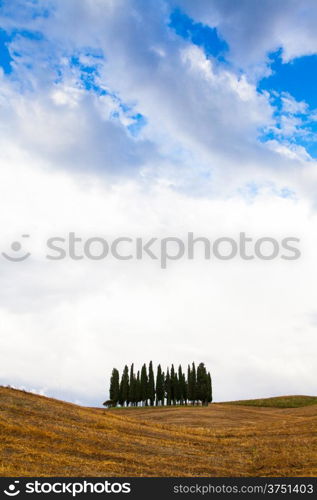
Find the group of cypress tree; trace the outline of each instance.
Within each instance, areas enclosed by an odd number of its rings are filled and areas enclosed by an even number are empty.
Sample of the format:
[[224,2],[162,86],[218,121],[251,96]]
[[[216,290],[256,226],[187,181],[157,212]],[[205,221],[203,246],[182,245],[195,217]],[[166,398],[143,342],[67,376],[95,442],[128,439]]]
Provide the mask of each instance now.
[[195,362],[188,366],[187,375],[184,373],[181,364],[176,371],[173,365],[164,372],[159,364],[157,368],[156,377],[154,375],[153,365],[151,360],[148,367],[144,363],[141,370],[135,373],[133,363],[129,369],[127,365],[125,366],[121,376],[117,369],[113,367],[110,383],[110,399],[103,404],[106,406],[150,406],[177,405],[197,404],[208,405],[212,400],[212,381],[210,373],[207,373],[204,363],[200,363],[196,369]]

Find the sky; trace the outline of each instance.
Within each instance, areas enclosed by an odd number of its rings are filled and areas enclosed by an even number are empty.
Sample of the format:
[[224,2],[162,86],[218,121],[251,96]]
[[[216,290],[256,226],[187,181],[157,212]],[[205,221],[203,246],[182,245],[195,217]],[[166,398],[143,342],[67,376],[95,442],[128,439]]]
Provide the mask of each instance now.
[[[0,383],[87,405],[100,405],[107,397],[111,369],[135,362],[136,367],[151,360],[164,366],[204,362],[213,375],[215,401],[293,394],[316,394],[317,265],[316,202],[317,170],[317,5],[315,1],[275,0],[195,0],[1,0],[0,5],[0,273]],[[84,240],[99,236],[110,241],[120,237],[149,239],[175,237],[186,240],[188,233],[213,241],[223,237],[237,240],[241,232],[253,239],[294,237],[300,239],[300,260],[205,259],[201,250],[194,259],[171,260],[165,270],[147,255],[141,260],[47,259],[46,241],[53,237],[67,238],[70,232]],[[11,242],[21,242],[23,251],[32,254],[21,262],[13,262],[2,255],[19,255]]]

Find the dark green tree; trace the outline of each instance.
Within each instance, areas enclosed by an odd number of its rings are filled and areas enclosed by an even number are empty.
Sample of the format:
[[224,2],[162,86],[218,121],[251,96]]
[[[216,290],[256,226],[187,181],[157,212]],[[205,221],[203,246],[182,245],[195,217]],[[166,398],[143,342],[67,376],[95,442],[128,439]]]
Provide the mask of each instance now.
[[190,401],[192,401],[192,394],[191,377],[191,369],[190,365],[188,365],[187,372],[187,384],[186,382],[187,390],[187,399]]
[[157,369],[156,384],[156,404],[157,406],[160,402],[161,405],[164,405],[164,376],[161,369],[161,365],[158,365]]
[[193,405],[194,405],[197,399],[197,380],[196,367],[194,362],[192,365],[192,371],[191,382],[193,390]]
[[129,405],[129,370],[127,365],[125,365],[122,376],[120,386],[120,405],[123,406],[126,404]]
[[147,368],[145,363],[142,367],[141,372],[141,400],[143,404],[143,405],[148,406],[148,383]]
[[149,366],[148,386],[148,397],[150,401],[150,405],[153,406],[154,406],[155,396],[155,384],[153,366],[152,361],[150,361]]
[[165,404],[165,374],[162,370],[162,375],[161,377],[163,389],[163,394],[161,404],[163,407]]
[[175,371],[173,363],[171,366],[170,378],[171,382],[171,399],[174,406],[176,403],[177,384],[177,377]]
[[207,376],[208,384],[208,398],[207,402],[210,403],[211,403],[213,399],[212,390],[212,379],[210,374],[209,371]]
[[186,405],[187,405],[188,397],[188,385],[186,380],[186,376],[184,372],[183,375],[183,379],[182,384],[183,392],[183,396],[185,404]]
[[135,391],[136,395],[135,400],[136,398],[136,405],[137,407],[140,402],[141,404],[141,384],[140,377],[140,373],[138,370],[136,380],[136,386]]
[[132,362],[130,369],[129,388],[129,400],[132,406],[135,406],[136,402],[136,379],[134,373],[134,365]]
[[165,388],[166,400],[166,404],[169,405],[171,404],[171,379],[169,371],[169,368],[167,368],[165,380]]
[[180,366],[179,364],[178,373],[177,393],[177,399],[180,403],[182,405],[184,404],[185,396],[184,377],[181,364]]
[[191,369],[189,366],[188,385],[188,398],[192,403],[194,406],[196,399],[196,371],[195,364],[193,361]]
[[111,377],[110,382],[110,392],[109,390],[110,399],[113,403],[114,406],[118,406],[117,405],[119,401],[119,391],[120,393],[119,378],[120,378],[119,371],[115,368],[113,368]]
[[198,401],[201,401],[202,405],[207,405],[208,403],[208,378],[206,370],[204,363],[200,363],[197,368],[197,391],[196,396]]

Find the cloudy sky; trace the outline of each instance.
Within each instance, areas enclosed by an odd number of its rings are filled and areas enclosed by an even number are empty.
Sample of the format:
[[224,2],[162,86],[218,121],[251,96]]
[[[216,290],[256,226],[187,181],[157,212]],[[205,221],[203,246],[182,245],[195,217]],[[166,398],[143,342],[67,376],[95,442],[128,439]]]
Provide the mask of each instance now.
[[[261,0],[95,0],[1,0],[0,5],[0,253],[0,382],[83,404],[98,405],[106,398],[111,367],[152,360],[162,365],[204,361],[213,374],[215,401],[287,394],[316,394],[317,262],[316,190],[317,186],[317,4],[315,0]],[[260,238],[300,238],[301,259],[245,260],[238,256],[232,260],[206,259],[198,246],[195,258],[170,261],[165,270],[151,257],[121,261],[112,258],[47,260],[46,240],[52,237],[67,238],[72,231],[84,241],[95,236],[111,241],[116,238],[186,238],[189,232],[213,240],[224,237],[238,240],[242,231],[255,241]],[[23,262],[13,262],[4,255],[20,256],[32,254]]]

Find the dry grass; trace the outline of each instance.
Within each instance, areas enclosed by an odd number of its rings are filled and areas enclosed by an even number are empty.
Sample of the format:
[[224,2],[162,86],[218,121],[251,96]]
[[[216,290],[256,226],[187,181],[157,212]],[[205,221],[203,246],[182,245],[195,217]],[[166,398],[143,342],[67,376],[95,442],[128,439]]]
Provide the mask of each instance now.
[[6,388],[0,388],[0,476],[210,476],[317,476],[317,405],[300,408],[264,408],[236,405],[217,404],[204,408],[200,407],[152,409],[135,409],[110,411],[82,407]]

